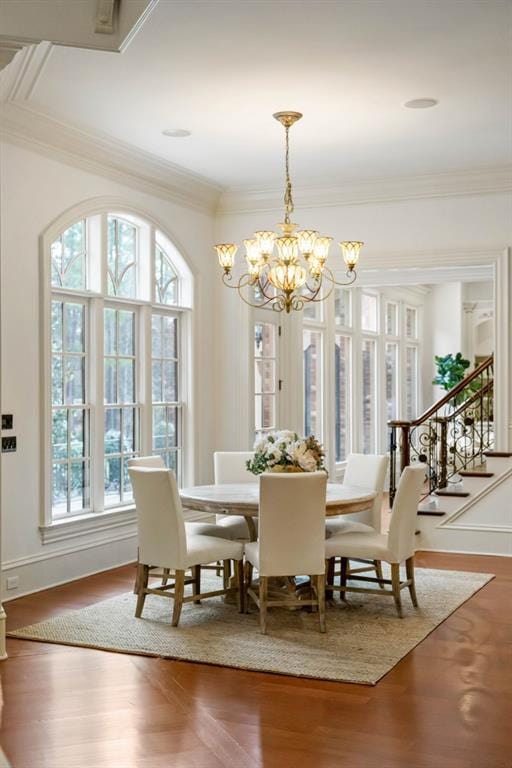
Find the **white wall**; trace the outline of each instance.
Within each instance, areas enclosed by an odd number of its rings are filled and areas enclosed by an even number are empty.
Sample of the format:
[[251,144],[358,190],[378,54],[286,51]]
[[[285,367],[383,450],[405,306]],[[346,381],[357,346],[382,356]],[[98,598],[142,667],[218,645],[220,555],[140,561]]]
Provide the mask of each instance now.
[[[2,229],[1,233],[2,333],[2,413],[14,413],[14,432],[18,440],[18,452],[2,455],[2,553],[4,599],[30,590],[129,560],[135,553],[134,524],[104,534],[88,535],[55,544],[42,545],[38,528],[40,521],[40,484],[39,319],[39,236],[51,222],[71,207],[88,199],[109,196],[156,219],[181,251],[196,276],[195,339],[193,354],[196,388],[191,408],[200,437],[195,444],[195,482],[210,480],[214,398],[211,386],[204,386],[212,377],[214,327],[212,323],[213,306],[208,287],[216,277],[212,255],[213,217],[143,193],[19,147],[4,143],[1,147],[1,199]],[[20,575],[19,589],[5,594],[6,575]]]
[[422,373],[423,383],[423,390],[425,394],[424,403],[426,408],[445,394],[445,389],[431,384],[436,372],[434,357],[457,353],[462,351],[462,318],[463,314],[462,301],[462,282],[457,282],[431,285],[431,291],[428,296],[425,308],[425,315],[427,319],[425,323],[426,337],[424,364]]

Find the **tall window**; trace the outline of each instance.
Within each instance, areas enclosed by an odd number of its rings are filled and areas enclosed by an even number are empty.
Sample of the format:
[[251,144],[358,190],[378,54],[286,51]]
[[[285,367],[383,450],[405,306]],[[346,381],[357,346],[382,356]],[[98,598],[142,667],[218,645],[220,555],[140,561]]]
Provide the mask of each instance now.
[[334,396],[334,406],[335,428],[334,436],[335,450],[335,462],[344,462],[350,452],[351,440],[351,419],[350,398],[352,369],[351,364],[352,336],[352,293],[350,289],[344,288],[339,288],[335,291],[334,314],[335,319]]
[[322,332],[315,330],[308,329],[303,331],[304,386],[304,432],[306,436],[314,435],[321,440],[322,428],[322,416],[321,412],[322,404]]
[[278,390],[277,371],[277,349],[278,327],[275,323],[262,321],[254,324],[253,350],[254,360],[254,420],[256,437],[274,430],[277,426],[277,394]]
[[418,362],[419,357],[418,342],[418,314],[416,308],[407,306],[405,309],[405,335],[406,339],[405,358],[405,390],[406,404],[405,409],[406,419],[411,420],[419,416],[418,407],[418,393],[419,385]]
[[183,392],[180,353],[184,308],[179,306],[180,280],[172,257],[181,259],[163,234],[138,217],[108,213],[82,219],[66,229],[51,243],[49,278],[51,294],[48,322],[51,359],[48,364],[51,405],[49,420],[51,451],[51,517],[56,518],[123,507],[134,502],[128,472],[128,459],[143,453],[159,454],[180,478],[182,467],[182,430]]

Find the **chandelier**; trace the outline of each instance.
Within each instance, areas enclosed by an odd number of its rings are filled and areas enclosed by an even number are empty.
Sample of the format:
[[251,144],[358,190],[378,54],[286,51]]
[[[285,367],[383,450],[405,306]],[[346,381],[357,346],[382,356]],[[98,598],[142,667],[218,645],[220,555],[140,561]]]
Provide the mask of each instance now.
[[278,224],[282,234],[271,231],[256,231],[251,239],[243,240],[247,270],[235,283],[232,272],[238,245],[229,243],[215,245],[219,263],[223,270],[222,280],[227,287],[236,289],[243,300],[251,306],[259,308],[269,305],[276,311],[302,310],[304,306],[312,302],[319,302],[328,298],[335,286],[351,285],[356,279],[356,268],[362,241],[343,241],[339,243],[343,260],[346,266],[346,282],[337,281],[327,263],[332,237],[323,236],[317,231],[308,229],[296,231],[297,225],[291,222],[290,217],[294,210],[291,181],[289,171],[289,131],[291,126],[303,116],[298,112],[281,111],[272,116],[285,127],[285,191],[284,200],[285,210],[284,221]]

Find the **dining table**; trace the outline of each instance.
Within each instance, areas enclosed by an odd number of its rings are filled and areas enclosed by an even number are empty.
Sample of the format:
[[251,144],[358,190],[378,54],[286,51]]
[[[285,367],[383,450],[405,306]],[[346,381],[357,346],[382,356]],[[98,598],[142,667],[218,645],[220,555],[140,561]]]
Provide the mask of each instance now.
[[[243,516],[247,522],[250,540],[254,542],[257,538],[257,530],[254,519],[258,517],[259,501],[259,482],[251,483],[205,485],[182,488],[180,492],[181,501],[184,509],[198,511],[213,514],[236,515]],[[325,513],[327,517],[360,512],[368,509],[377,495],[374,491],[356,486],[339,483],[328,483],[327,488]]]

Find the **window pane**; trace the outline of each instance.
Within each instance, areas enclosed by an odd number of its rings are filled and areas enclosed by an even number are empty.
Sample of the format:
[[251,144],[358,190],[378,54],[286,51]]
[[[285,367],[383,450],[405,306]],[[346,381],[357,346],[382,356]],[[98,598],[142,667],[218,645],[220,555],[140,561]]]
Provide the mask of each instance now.
[[104,484],[105,492],[105,506],[114,506],[120,503],[121,499],[121,458],[107,458],[105,461],[105,480]]
[[87,417],[85,409],[71,409],[69,418],[70,424],[70,454],[72,458],[83,457],[86,455],[85,445],[86,433],[86,421]]
[[419,415],[418,410],[418,401],[417,397],[418,383],[417,347],[406,347],[406,370],[405,374],[406,382],[406,418],[410,420],[414,419]]
[[374,453],[376,445],[375,436],[376,419],[375,406],[376,397],[375,386],[375,376],[376,350],[375,341],[371,340],[363,340],[362,349],[362,420],[363,442],[363,453]]
[[108,272],[108,290],[109,294],[123,297],[134,298],[136,294],[135,276],[136,272],[136,228],[131,224],[115,217],[109,216],[108,221],[108,254],[107,258]]
[[335,322],[337,326],[351,327],[351,293],[349,289],[343,288],[335,288]]
[[255,395],[255,427],[256,431],[263,430],[269,430],[275,428],[275,395]]
[[135,364],[133,360],[120,358],[118,362],[119,390],[119,403],[131,403],[135,402]]
[[55,516],[61,515],[67,513],[68,483],[68,466],[66,462],[61,464],[53,464],[52,473],[52,511]]
[[169,358],[177,358],[177,318],[175,317],[163,316],[162,331],[162,356]]
[[407,306],[406,311],[406,336],[409,338],[417,338],[417,313],[416,309]]
[[394,343],[388,343],[386,346],[386,357],[385,361],[386,383],[387,420],[397,419],[397,395],[398,373],[398,345]]
[[64,401],[63,396],[63,378],[62,357],[58,356],[52,356],[52,404],[54,405],[63,404]]
[[65,404],[75,404],[84,402],[84,365],[85,361],[83,356],[65,356]]
[[255,359],[255,393],[273,393],[276,391],[275,368],[275,361],[273,360]]
[[65,350],[71,352],[83,352],[85,347],[84,340],[84,306],[81,304],[65,303],[65,315],[64,319],[65,329]]
[[350,388],[350,338],[346,336],[336,335],[335,340],[335,454],[337,463],[346,460],[350,449],[350,434],[349,430],[350,420],[350,402],[349,398]]
[[361,296],[361,317],[362,329],[368,331],[377,332],[378,328],[377,317],[377,296],[372,294],[362,293]]
[[133,356],[135,353],[135,336],[134,332],[135,322],[135,314],[130,311],[118,311],[119,323],[119,333],[118,354]]
[[83,462],[72,462],[70,465],[70,512],[76,512],[89,506],[89,491],[88,474],[86,470],[86,464]]
[[164,402],[176,402],[178,398],[177,389],[177,362],[165,360],[163,366],[163,386]]
[[170,305],[177,303],[177,276],[173,268],[170,260],[160,247],[156,246],[155,253],[155,286],[156,300],[158,303]]
[[163,319],[161,315],[153,314],[152,317],[152,353],[153,357],[162,357],[162,319]]
[[62,351],[63,347],[63,303],[58,301],[52,301],[51,322],[51,332],[52,350],[57,352]]
[[115,403],[118,401],[117,396],[117,366],[115,358],[105,358],[104,365],[104,403]]
[[119,408],[109,408],[105,410],[105,427],[104,438],[105,454],[117,454],[121,452],[121,412]]
[[136,451],[135,428],[135,423],[136,413],[134,408],[122,408],[122,445],[123,451],[127,453],[131,452],[132,453]]
[[69,228],[51,244],[51,281],[53,286],[84,290],[86,286],[86,254],[85,221],[80,221]]
[[58,409],[53,411],[52,418],[52,437],[53,459],[63,459],[67,458],[68,447],[67,444],[68,433],[67,416],[67,409]]
[[389,335],[396,336],[398,331],[397,314],[397,304],[390,302],[386,302],[386,334]]
[[179,431],[178,412],[178,408],[174,407],[167,407],[167,443],[168,447],[177,447],[179,444]]
[[163,391],[162,386],[163,382],[162,369],[162,360],[157,360],[152,362],[152,398],[153,402],[163,402]]
[[256,323],[255,326],[255,336],[254,334],[255,347],[254,353],[256,357],[275,357],[275,345],[276,325],[269,323]]
[[116,310],[107,307],[104,311],[104,351],[106,355],[115,355],[117,350],[117,341],[116,318]]
[[303,333],[304,386],[304,432],[306,436],[314,435],[321,440],[321,332],[306,330]]

